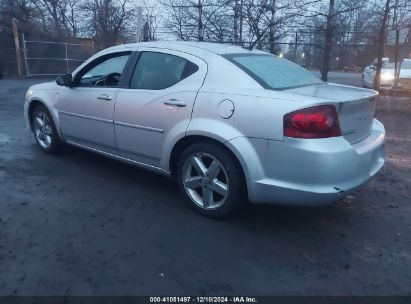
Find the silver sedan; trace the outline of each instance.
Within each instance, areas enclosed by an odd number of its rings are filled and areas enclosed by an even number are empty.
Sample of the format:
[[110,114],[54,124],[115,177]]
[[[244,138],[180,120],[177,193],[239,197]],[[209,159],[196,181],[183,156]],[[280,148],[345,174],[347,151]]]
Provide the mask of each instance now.
[[36,85],[28,89],[25,105],[26,124],[33,132],[39,147],[46,152],[57,152],[64,143],[82,148],[155,171],[175,178],[183,195],[189,204],[202,214],[214,217],[224,216],[241,206],[244,201],[309,206],[330,203],[345,196],[363,184],[378,172],[384,164],[385,129],[374,116],[377,95],[375,91],[323,82],[296,64],[265,52],[226,45],[189,42],[153,42],[115,46],[97,53],[70,74],[60,76],[55,82]]

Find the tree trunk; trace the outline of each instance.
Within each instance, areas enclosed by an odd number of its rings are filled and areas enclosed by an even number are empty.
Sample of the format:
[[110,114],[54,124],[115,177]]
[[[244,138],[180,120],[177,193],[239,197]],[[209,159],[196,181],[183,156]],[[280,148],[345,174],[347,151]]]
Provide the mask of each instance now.
[[203,6],[201,0],[198,0],[198,41],[202,41],[204,40],[203,31],[203,20],[202,22]]
[[52,8],[52,16],[55,30],[56,36],[57,37],[60,39],[61,39],[61,30],[58,13],[57,10],[57,5],[56,3],[52,3],[53,7]]
[[271,15],[270,20],[269,37],[270,47],[269,45],[270,52],[274,54],[275,52],[275,27],[274,29],[275,22],[276,4],[276,0],[272,0],[271,2],[270,11]]
[[145,42],[149,41],[149,26],[148,21],[146,21],[143,27],[143,41]]
[[239,37],[240,45],[242,45],[243,41],[242,37],[243,29],[243,0],[240,0],[240,4],[239,13],[240,14],[239,19],[240,19],[239,22],[240,22],[239,29]]
[[374,80],[374,84],[373,82],[374,89],[378,91],[380,87],[380,80],[382,64],[382,60],[384,53],[385,38],[388,16],[390,8],[390,0],[386,0],[384,13],[380,30],[379,38],[378,57],[377,65],[376,70],[376,74]]
[[327,22],[325,34],[325,43],[323,59],[322,66],[322,75],[321,79],[324,81],[328,81],[329,63],[332,49],[333,27],[334,8],[334,4],[335,0],[329,0],[329,9],[327,17]]
[[234,29],[233,27],[234,35],[234,42],[238,43],[239,41],[239,33],[238,29],[239,19],[239,0],[235,0],[234,5]]

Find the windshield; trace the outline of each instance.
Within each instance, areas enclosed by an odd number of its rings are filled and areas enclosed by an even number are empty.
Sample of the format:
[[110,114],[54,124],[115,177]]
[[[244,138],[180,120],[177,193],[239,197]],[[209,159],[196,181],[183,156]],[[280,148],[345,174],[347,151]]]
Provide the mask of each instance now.
[[[411,69],[411,61],[407,60],[403,60],[401,64],[401,69]],[[382,68],[387,69],[394,69],[395,67],[395,62],[383,62],[383,64]]]
[[293,62],[287,60],[273,55],[257,54],[228,54],[223,56],[241,68],[264,87],[270,89],[277,90],[281,90],[304,86],[314,85],[323,83],[324,82],[308,71]]

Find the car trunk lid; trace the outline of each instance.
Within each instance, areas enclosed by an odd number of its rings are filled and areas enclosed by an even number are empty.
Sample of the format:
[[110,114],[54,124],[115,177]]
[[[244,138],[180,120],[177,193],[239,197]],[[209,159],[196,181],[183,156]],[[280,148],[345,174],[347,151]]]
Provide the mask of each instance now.
[[354,144],[368,137],[370,133],[375,111],[377,92],[370,90],[347,86],[328,83],[323,84],[286,90],[290,93],[314,97],[324,99],[324,104],[335,104],[338,115],[340,125],[342,134],[346,140],[352,144]]

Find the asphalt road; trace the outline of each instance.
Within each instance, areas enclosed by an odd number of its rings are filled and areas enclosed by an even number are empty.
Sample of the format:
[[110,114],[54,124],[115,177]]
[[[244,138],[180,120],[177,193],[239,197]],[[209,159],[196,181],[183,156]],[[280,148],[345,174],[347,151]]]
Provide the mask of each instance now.
[[[409,103],[399,106],[391,100],[382,101],[376,115],[387,126],[387,164],[378,175],[360,190],[347,198],[327,207],[315,208],[296,208],[273,206],[250,206],[235,217],[222,221],[208,219],[193,212],[183,203],[174,181],[128,165],[69,147],[59,156],[46,155],[37,148],[32,134],[25,128],[23,120],[23,101],[27,86],[40,80],[2,80],[0,84],[0,295],[218,295],[411,295],[411,188],[411,128]],[[331,76],[330,81],[342,77],[353,81],[348,74]]]

